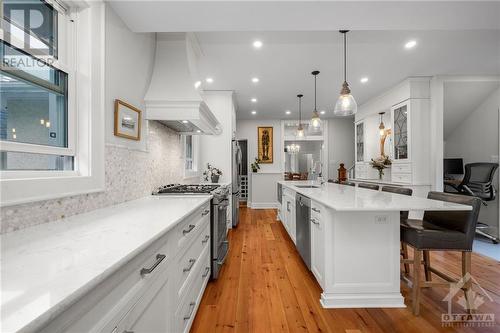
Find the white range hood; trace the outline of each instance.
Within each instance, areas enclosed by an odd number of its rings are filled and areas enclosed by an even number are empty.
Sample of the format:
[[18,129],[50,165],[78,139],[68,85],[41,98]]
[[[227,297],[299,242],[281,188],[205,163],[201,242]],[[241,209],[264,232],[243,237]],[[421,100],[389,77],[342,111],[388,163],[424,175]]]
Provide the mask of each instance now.
[[149,88],[145,96],[146,114],[146,119],[159,121],[171,128],[183,134],[218,134],[222,132],[220,124],[203,99],[197,88],[201,82],[197,70],[197,62],[202,53],[193,34],[189,33],[157,33],[155,63]]

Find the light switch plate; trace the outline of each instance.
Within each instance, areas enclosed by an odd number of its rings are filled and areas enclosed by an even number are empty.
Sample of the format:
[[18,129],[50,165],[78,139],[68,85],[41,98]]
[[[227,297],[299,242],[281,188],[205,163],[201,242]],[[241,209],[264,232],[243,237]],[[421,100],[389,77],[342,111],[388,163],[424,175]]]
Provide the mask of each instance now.
[[381,216],[375,216],[375,223],[378,224],[387,224],[388,222],[388,216],[384,215],[379,215]]

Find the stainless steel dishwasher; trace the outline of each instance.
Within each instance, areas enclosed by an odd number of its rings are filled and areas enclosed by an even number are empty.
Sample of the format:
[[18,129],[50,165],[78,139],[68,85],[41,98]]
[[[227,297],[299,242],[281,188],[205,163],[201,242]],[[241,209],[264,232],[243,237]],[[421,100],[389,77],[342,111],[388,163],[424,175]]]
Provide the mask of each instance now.
[[311,254],[310,231],[310,219],[311,203],[311,199],[303,195],[296,193],[296,242],[297,248],[303,260],[310,270],[311,264]]

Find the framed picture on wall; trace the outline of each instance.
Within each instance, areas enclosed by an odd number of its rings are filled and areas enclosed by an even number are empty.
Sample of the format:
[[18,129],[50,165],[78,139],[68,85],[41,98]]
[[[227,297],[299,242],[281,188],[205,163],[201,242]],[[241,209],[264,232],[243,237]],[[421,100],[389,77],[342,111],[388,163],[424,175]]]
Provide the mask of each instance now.
[[273,127],[258,127],[258,157],[261,163],[269,163],[269,164],[273,163]]
[[135,140],[140,140],[141,128],[141,111],[133,106],[116,98],[115,102],[114,119],[114,135],[125,138]]

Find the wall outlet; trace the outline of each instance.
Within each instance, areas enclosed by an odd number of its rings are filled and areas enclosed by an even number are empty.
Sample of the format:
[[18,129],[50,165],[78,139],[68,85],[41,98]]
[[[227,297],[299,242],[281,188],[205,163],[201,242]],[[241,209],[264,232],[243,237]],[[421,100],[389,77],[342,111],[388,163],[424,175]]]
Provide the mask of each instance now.
[[375,223],[378,224],[387,224],[388,222],[388,216],[384,215],[382,216],[375,216]]

